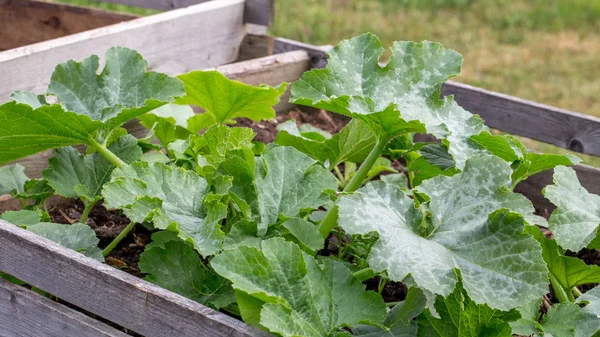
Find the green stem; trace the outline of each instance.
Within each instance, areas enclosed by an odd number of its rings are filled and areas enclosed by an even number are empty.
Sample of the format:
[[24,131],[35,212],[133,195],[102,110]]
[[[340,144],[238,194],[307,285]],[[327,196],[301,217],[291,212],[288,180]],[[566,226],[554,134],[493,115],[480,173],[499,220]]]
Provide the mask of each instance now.
[[94,201],[90,203],[84,203],[84,207],[85,206],[82,214],[79,220],[80,223],[84,223],[87,221],[89,214],[91,210],[97,202],[98,201]]
[[102,253],[104,257],[108,256],[113,249],[125,238],[134,227],[135,226],[135,222],[131,222],[111,243],[104,249]]
[[[389,139],[384,138],[382,139],[378,139],[375,146],[366,159],[361,165],[359,169],[352,178],[346,185],[343,191],[348,193],[353,192],[358,189],[370,170],[382,153],[389,140]],[[337,218],[337,204],[330,209],[325,217],[320,223],[318,228],[321,235],[325,238],[327,238],[332,229],[335,227]]]
[[[555,294],[558,299],[560,303],[566,303],[571,302],[567,293],[554,276],[555,275],[549,274],[549,279]],[[572,293],[571,296],[572,298]]]
[[572,292],[578,297],[582,296],[582,294],[580,290],[576,287],[574,287],[573,289],[572,287]]
[[91,145],[95,148],[98,153],[99,153],[112,164],[117,167],[126,165],[126,163],[113,153],[104,145],[92,138],[89,139]]
[[387,278],[381,277],[379,281],[378,290],[378,292],[381,296],[383,289],[384,291],[385,286],[387,283]]
[[363,282],[374,277],[375,275],[374,271],[370,268],[365,268],[353,273],[353,276],[360,280],[362,282]]
[[27,206],[25,199],[21,198],[19,198],[19,202],[22,209],[25,209]]

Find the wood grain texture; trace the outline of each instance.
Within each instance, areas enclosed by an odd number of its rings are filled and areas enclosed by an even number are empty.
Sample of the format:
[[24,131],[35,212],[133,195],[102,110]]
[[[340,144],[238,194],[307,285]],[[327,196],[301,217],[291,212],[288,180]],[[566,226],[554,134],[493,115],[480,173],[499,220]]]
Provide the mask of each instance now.
[[533,102],[491,91],[455,82],[450,81],[442,87],[442,95],[454,94],[457,102],[468,111],[480,115],[488,126],[512,134],[526,137],[582,153],[600,156],[600,118]]
[[14,90],[22,90],[40,93],[45,92],[55,66],[70,59],[81,60],[93,54],[103,56],[107,49],[116,45],[136,49],[149,61],[150,67],[154,70],[174,75],[197,69],[212,67],[235,61],[238,57],[239,46],[244,36],[244,26],[243,22],[244,0],[221,0],[208,2],[190,7],[141,18],[102,28],[95,29],[61,38],[11,50],[0,53],[0,102],[5,101]]
[[61,37],[133,19],[136,16],[93,9],[40,1],[22,0],[0,0],[0,51],[11,49]]
[[268,35],[264,35],[246,34],[246,35],[240,46],[240,50],[239,55],[238,62],[243,61],[269,56],[274,53],[274,37]]
[[[271,26],[273,24],[274,12],[274,0],[246,0],[246,3],[244,13],[244,22],[267,26]],[[210,0],[101,0],[99,1],[122,4],[131,6],[161,10],[169,10],[186,7],[205,2]]]
[[11,283],[0,277],[0,336],[37,337],[41,336],[50,337],[124,337],[128,335],[94,319],[40,295],[26,288]]
[[131,275],[99,262],[18,227],[0,220],[0,271],[5,272],[68,302],[103,318],[148,337],[176,336],[181,337],[263,337],[270,336],[239,321],[177,294],[171,292]]

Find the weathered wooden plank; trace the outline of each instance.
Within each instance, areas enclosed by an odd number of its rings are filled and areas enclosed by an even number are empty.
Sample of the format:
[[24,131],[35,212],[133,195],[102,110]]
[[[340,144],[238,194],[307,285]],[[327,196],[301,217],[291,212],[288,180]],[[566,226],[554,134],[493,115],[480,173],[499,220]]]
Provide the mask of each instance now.
[[128,335],[90,317],[40,295],[30,290],[12,283],[0,277],[0,336],[7,336],[36,337],[40,336],[53,337],[124,337]]
[[488,126],[512,134],[526,137],[544,142],[582,153],[600,156],[600,118],[570,111],[518,98],[455,82],[450,81],[442,87],[442,95],[454,94],[457,102],[467,110],[480,115]]
[[117,45],[138,50],[148,61],[152,69],[170,74],[180,74],[191,70],[212,67],[235,61],[238,56],[239,46],[244,36],[244,26],[243,22],[244,0],[221,0],[212,1],[186,8],[137,19],[107,27],[92,30],[53,40],[11,50],[0,53],[0,102],[5,101],[14,90],[23,90],[44,93],[55,66],[70,59],[82,59],[92,54],[103,55],[108,48]]
[[133,19],[135,16],[125,14],[108,12],[91,8],[85,8],[41,1],[23,0],[0,0],[0,51],[11,49],[68,35]]
[[[274,0],[246,0],[245,11],[244,9],[245,22],[267,26],[271,26],[273,24],[274,12]],[[185,7],[205,2],[210,0],[101,0],[99,1],[122,4],[131,6],[161,10],[168,10]]]
[[240,321],[131,275],[106,265],[18,227],[0,220],[0,270],[16,277],[57,297],[103,318],[148,337],[176,336],[181,337],[235,337],[239,336],[256,337],[269,335],[249,326]]
[[281,53],[297,50],[304,50],[308,52],[311,59],[311,68],[324,68],[327,63],[326,52],[330,50],[333,47],[329,45],[317,46],[304,43],[293,40],[282,38],[276,38],[274,42],[274,53],[278,54]]
[[44,41],[57,38],[76,33],[134,19],[136,16],[110,12],[94,9],[40,1],[26,0],[0,0],[0,51],[11,49]]
[[240,47],[238,62],[243,61],[269,56],[274,53],[274,37],[267,35],[263,35],[247,34],[241,44]]

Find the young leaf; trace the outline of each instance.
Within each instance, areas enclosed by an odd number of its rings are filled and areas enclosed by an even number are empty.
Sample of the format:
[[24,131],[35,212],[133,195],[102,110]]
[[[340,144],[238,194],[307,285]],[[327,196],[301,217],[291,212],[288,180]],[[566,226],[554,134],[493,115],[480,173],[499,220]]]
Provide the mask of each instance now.
[[148,274],[144,279],[162,287],[201,303],[218,309],[228,305],[235,301],[233,290],[228,282],[211,271],[205,266],[191,244],[180,240],[172,240],[148,247],[140,257],[139,268],[143,273]]
[[513,166],[514,171],[512,175],[512,186],[516,186],[517,183],[535,174],[555,167],[559,165],[574,165],[580,162],[580,159],[572,155],[540,154],[529,152],[521,142],[513,136],[507,135],[491,135],[487,130],[470,138],[493,154],[512,164],[516,162]]
[[368,337],[414,337],[417,333],[417,324],[414,318],[421,314],[426,304],[426,298],[421,289],[414,287],[410,287],[404,301],[396,305],[389,311],[384,323],[384,327],[371,326],[367,325],[362,325],[352,330],[353,336]]
[[436,43],[424,42],[419,44],[411,42],[397,42],[393,45],[391,60],[385,68],[379,67],[378,60],[383,51],[378,38],[368,33],[348,40],[343,41],[329,53],[328,66],[324,69],[317,69],[306,73],[293,85],[290,100],[294,103],[321,108],[365,121],[377,136],[386,136],[392,138],[396,135],[409,132],[424,132],[423,123],[428,132],[441,139],[447,139],[450,143],[450,153],[454,156],[458,168],[462,168],[466,159],[466,154],[477,147],[468,137],[486,129],[481,120],[458,106],[451,96],[438,100],[441,85],[449,78],[459,74],[462,58],[459,54]]
[[[94,55],[80,62],[72,60],[57,66],[54,72],[47,92],[56,96],[61,104],[68,110],[88,116],[93,120],[98,120],[104,122],[111,120],[117,124],[121,124],[185,94],[183,86],[181,82],[164,74],[153,72],[147,72],[148,64],[139,53],[130,49],[119,47],[114,47],[107,50],[105,55],[106,65],[102,72],[98,76],[99,62],[98,56]],[[146,104],[149,100],[164,102],[147,110]]]
[[[501,188],[510,173],[508,165],[499,158],[486,156],[472,159],[468,161],[462,174],[451,177],[437,177],[421,184],[417,192],[430,196],[431,225],[413,205],[413,201],[397,188],[381,182],[371,183],[360,189],[354,195],[344,196],[339,201],[339,224],[348,234],[366,234],[372,231],[379,232],[379,240],[372,250],[369,260],[370,267],[377,271],[386,270],[393,281],[402,281],[409,273],[419,286],[437,294],[447,296],[454,288],[457,280],[455,269],[462,271],[463,284],[470,297],[477,303],[486,303],[493,308],[507,310],[527,303],[547,292],[547,270],[542,258],[540,246],[528,235],[522,234],[524,223],[520,214],[510,212],[505,208],[531,216],[534,208],[522,196],[505,191]],[[477,182],[488,181],[485,186]]]
[[543,191],[544,196],[557,206],[550,218],[549,225],[558,244],[562,247],[576,252],[587,246],[596,236],[596,232],[600,222],[600,196],[589,193],[580,183],[574,170],[563,166],[557,166],[554,170],[554,184],[546,187]]
[[236,118],[247,118],[258,121],[275,117],[275,112],[272,107],[280,102],[279,98],[285,91],[288,84],[284,83],[276,88],[265,86],[253,86],[229,79],[217,71],[195,71],[177,76],[185,85],[186,95],[177,100],[177,104],[191,104],[206,109],[204,113],[192,117],[189,121],[189,130],[197,132],[214,124],[220,124],[227,123]]
[[29,179],[25,173],[25,168],[19,164],[11,165],[0,167],[0,195],[11,193],[20,193],[24,192],[25,188],[25,184]]
[[581,305],[585,304],[585,306],[575,322],[576,332],[576,337],[597,337],[600,332],[600,287],[596,285],[596,287],[588,291],[577,299],[577,303]]
[[300,132],[293,119],[278,126],[279,132],[275,141],[276,144],[284,146],[291,146],[319,161],[329,167],[333,167],[343,162],[349,161],[359,163],[365,160],[371,150],[375,145],[375,137],[371,131],[365,123],[359,120],[352,120],[339,132],[331,137],[317,140],[306,137],[304,132]]
[[287,229],[297,242],[302,248],[307,249],[307,252],[314,253],[324,248],[324,238],[320,234],[315,225],[311,222],[303,219],[298,218],[294,218],[286,221],[281,225]]
[[14,193],[13,191],[12,195],[17,198],[24,199],[29,199],[34,201],[36,205],[43,203],[46,199],[53,195],[55,191],[48,183],[46,179],[32,179],[25,182],[24,188],[24,192]]
[[79,223],[71,225],[67,225],[51,223],[39,223],[31,226],[27,226],[27,230],[28,230],[62,245],[67,248],[74,250],[102,262],[104,261],[101,250],[97,246],[99,241],[93,229],[87,225]]
[[133,221],[138,222],[148,221],[153,223],[155,228],[175,231],[185,241],[190,241],[203,256],[211,255],[220,249],[225,234],[221,231],[219,222],[226,216],[227,207],[218,200],[204,200],[209,192],[208,183],[194,172],[168,166],[162,163],[135,162],[133,164],[115,169],[110,182],[106,184],[102,192],[106,207],[123,209],[124,213]]
[[[235,289],[246,294],[255,299],[254,304],[246,306],[260,311],[260,325],[272,332],[285,336],[295,336],[318,337],[328,336],[341,327],[354,326],[360,323],[380,324],[386,315],[384,302],[379,295],[371,291],[365,292],[365,286],[341,263],[326,258],[321,267],[314,258],[302,252],[297,245],[279,238],[273,238],[262,242],[262,250],[251,247],[242,246],[232,250],[228,250],[214,257],[211,264],[217,273],[232,281]],[[256,261],[248,265],[247,261]]]
[[18,103],[28,105],[35,109],[48,104],[46,101],[45,95],[37,95],[29,92],[17,91],[10,95],[10,99]]
[[314,160],[302,153],[291,147],[276,147],[256,160],[255,175],[255,182],[257,193],[258,212],[260,216],[259,235],[263,235],[270,224],[276,223],[280,216],[291,218],[299,216],[300,212],[305,209],[316,209],[330,201],[329,194],[337,189],[337,183],[333,175]]
[[[76,148],[68,147],[55,150],[55,156],[49,160],[49,167],[41,173],[58,195],[69,198],[81,198],[87,203],[95,202],[101,199],[100,194],[102,188],[110,179],[111,174],[116,167],[98,153],[89,154],[83,157]],[[137,139],[130,135],[126,135],[121,137],[108,147],[110,151],[127,163],[131,163],[141,158],[142,152],[140,148],[137,144]]]
[[188,138],[193,133],[187,129],[187,120],[195,115],[193,111],[189,106],[172,104],[166,104],[154,110],[147,114],[138,117],[138,118],[143,126],[153,131],[154,136],[156,136],[164,146],[175,140],[183,140]]
[[484,304],[478,304],[469,298],[458,282],[455,291],[445,298],[438,296],[435,302],[435,307],[441,318],[434,318],[427,308],[418,319],[419,329],[417,336],[423,337],[512,337],[511,328],[507,322],[513,321],[519,318],[519,313],[515,310],[506,312],[495,310]]

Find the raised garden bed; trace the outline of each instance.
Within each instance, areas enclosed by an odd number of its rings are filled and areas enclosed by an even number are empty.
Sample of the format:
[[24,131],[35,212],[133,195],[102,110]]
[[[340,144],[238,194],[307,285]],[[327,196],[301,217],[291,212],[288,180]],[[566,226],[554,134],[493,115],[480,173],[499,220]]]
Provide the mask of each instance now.
[[[18,227],[0,220],[0,270],[61,300],[56,302],[0,279],[1,295],[11,300],[0,303],[0,325],[15,334],[61,336],[120,336],[126,333],[148,336],[268,336],[265,332],[251,327],[234,318],[152,284],[130,274],[141,275],[137,265],[138,255],[149,240],[151,233],[140,225],[103,264]],[[137,49],[148,59],[152,70],[174,75],[197,69],[214,68],[229,77],[252,85],[266,84],[274,86],[298,80],[307,69],[324,67],[326,63],[325,52],[330,47],[318,47],[287,40],[248,34],[244,21],[269,25],[272,3],[259,1],[224,0],[210,2],[34,45],[0,53],[0,71],[7,74],[5,83],[0,84],[0,97],[6,98],[14,89],[44,93],[55,65],[72,58],[80,60],[94,53],[101,55],[111,45],[120,45]],[[480,115],[489,127],[589,154],[600,155],[600,140],[594,134],[600,124],[598,119],[449,81],[442,88],[442,95],[454,94],[457,102],[466,109]],[[297,112],[298,107],[288,102],[289,90],[274,109],[280,115],[275,122],[254,123],[245,119],[238,122],[241,126],[252,126],[265,143],[273,140],[276,125],[290,117],[333,133],[339,131],[348,119],[313,109]],[[540,215],[548,215],[554,207],[542,197],[541,190],[552,183],[552,170],[533,175],[516,186],[515,190],[530,198]],[[101,249],[128,224],[119,213],[97,214],[91,214],[92,227],[96,226],[96,234],[105,232]],[[83,211],[81,204],[67,203],[59,198],[48,201],[54,222],[74,223]],[[592,193],[600,193],[600,170],[584,165],[576,165],[575,169],[583,186]],[[18,161],[24,166],[29,177],[38,179],[53,154],[49,151]],[[383,293],[386,301],[401,301],[406,295],[406,287],[398,283],[390,282]],[[19,201],[4,195],[0,202],[0,211],[20,209]],[[148,130],[137,123],[126,124],[129,133],[139,138],[146,136]],[[322,255],[338,254],[340,242],[330,236]],[[161,1],[149,1],[157,9],[166,9]],[[372,290],[382,285],[377,280],[366,285]],[[49,325],[27,324],[33,318]],[[180,34],[182,29],[195,33]],[[131,0],[129,4],[142,4]]]

